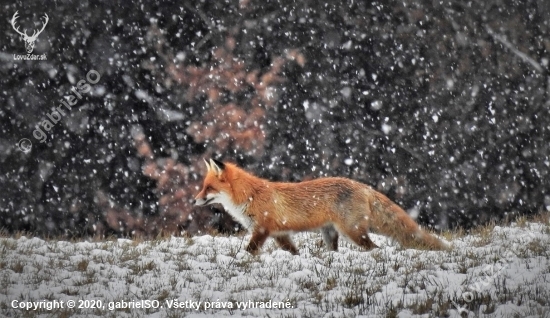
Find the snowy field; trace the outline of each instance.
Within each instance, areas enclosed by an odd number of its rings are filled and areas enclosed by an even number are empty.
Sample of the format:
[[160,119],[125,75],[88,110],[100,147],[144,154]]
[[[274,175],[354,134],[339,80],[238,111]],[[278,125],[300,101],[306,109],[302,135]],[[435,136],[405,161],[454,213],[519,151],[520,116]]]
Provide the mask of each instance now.
[[205,236],[190,238],[169,238],[150,241],[114,240],[99,242],[73,242],[25,238],[0,238],[0,314],[9,317],[175,317],[236,316],[261,317],[443,317],[550,317],[550,229],[548,224],[521,222],[507,226],[483,227],[470,235],[453,234],[450,240],[455,248],[449,252],[404,250],[384,237],[373,235],[373,241],[382,248],[367,253],[341,239],[339,252],[327,252],[318,233],[304,233],[293,236],[302,255],[294,256],[277,248],[270,239],[259,256],[252,256],[243,251],[249,236]]

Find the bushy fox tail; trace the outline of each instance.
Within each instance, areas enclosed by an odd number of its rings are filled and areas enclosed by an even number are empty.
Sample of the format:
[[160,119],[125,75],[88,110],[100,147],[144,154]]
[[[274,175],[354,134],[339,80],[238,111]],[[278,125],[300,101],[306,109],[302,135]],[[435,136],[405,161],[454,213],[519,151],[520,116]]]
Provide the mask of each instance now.
[[440,250],[447,250],[451,247],[448,243],[444,242],[427,232],[421,229],[419,225],[401,208],[384,195],[376,191],[372,191],[372,197],[369,201],[371,210],[373,214],[373,219],[370,227],[376,232],[394,238],[404,247],[417,249]]

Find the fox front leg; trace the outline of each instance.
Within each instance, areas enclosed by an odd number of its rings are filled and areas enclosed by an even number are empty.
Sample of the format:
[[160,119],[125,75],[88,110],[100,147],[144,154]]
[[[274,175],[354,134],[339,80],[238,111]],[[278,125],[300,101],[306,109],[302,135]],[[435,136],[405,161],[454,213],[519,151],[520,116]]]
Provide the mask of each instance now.
[[268,237],[269,233],[266,229],[262,228],[258,228],[260,229],[255,229],[253,230],[251,239],[246,249],[246,251],[254,255],[257,255],[258,251],[262,246]]
[[299,253],[297,249],[293,243],[289,235],[280,235],[282,236],[277,236],[274,238],[277,243],[282,249],[287,251],[294,255],[299,255]]
[[333,225],[327,225],[322,228],[321,227],[321,232],[323,240],[328,249],[332,251],[337,251],[338,249],[338,237],[339,237],[338,233],[334,227]]

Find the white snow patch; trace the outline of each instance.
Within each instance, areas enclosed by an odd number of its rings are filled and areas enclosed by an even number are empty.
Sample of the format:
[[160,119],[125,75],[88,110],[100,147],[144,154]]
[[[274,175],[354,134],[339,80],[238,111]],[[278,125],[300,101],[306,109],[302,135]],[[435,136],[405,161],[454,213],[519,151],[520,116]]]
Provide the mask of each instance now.
[[[49,317],[63,314],[72,317],[160,317],[174,316],[207,317],[321,316],[348,317],[352,316],[377,317],[395,314],[399,317],[419,317],[438,316],[461,317],[460,312],[466,312],[468,317],[547,317],[550,312],[550,278],[549,225],[536,223],[528,223],[520,225],[497,226],[488,234],[463,236],[452,240],[453,250],[446,252],[402,249],[389,238],[373,234],[368,235],[381,248],[366,252],[344,240],[340,240],[338,252],[328,251],[321,243],[321,236],[316,233],[300,233],[293,236],[301,255],[295,256],[277,247],[272,240],[268,240],[257,257],[242,251],[250,236],[202,236],[190,238],[171,238],[143,242],[121,239],[115,241],[87,242],[46,241],[38,238],[0,238],[0,306],[2,314],[8,317],[28,316]],[[134,306],[138,303],[158,308],[116,309],[116,306]],[[28,303],[42,304],[38,310],[20,309]],[[55,301],[64,303],[64,309],[46,309]],[[74,301],[77,306],[98,308],[67,308],[68,301]],[[428,312],[418,311],[429,301]],[[272,308],[274,303],[283,304],[283,308]]]

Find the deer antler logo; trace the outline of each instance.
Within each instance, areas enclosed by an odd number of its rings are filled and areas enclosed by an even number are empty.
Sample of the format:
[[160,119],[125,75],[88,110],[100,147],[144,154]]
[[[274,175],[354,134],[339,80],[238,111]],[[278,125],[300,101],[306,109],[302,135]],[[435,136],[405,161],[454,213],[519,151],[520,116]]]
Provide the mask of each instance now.
[[21,35],[25,43],[25,47],[28,54],[32,53],[34,48],[36,39],[37,39],[38,35],[40,35],[46,26],[49,20],[48,14],[44,14],[44,20],[42,28],[40,31],[34,30],[32,36],[27,35],[27,31],[25,28],[24,32],[19,31],[19,27],[16,26],[16,21],[18,17],[18,11],[16,11],[11,20],[11,24],[13,28],[17,33]]

